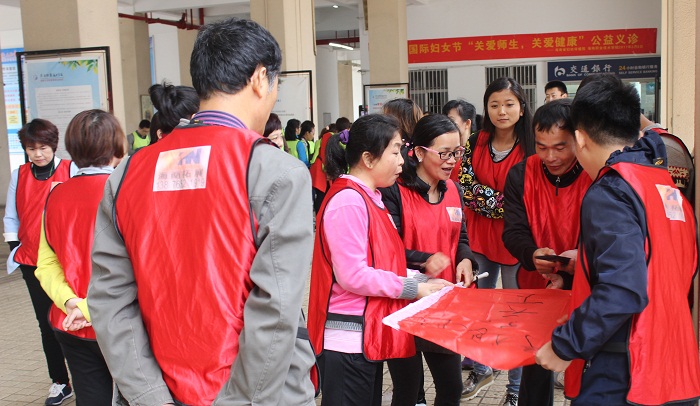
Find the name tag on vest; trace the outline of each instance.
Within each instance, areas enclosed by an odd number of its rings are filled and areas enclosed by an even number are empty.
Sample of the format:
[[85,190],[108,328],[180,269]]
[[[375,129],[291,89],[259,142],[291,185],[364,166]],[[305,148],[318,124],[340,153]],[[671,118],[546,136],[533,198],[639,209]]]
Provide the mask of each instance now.
[[153,192],[201,189],[206,188],[206,182],[211,146],[201,146],[160,152],[155,170],[153,188]]
[[461,222],[463,217],[462,209],[459,207],[446,207],[449,217],[451,222]]
[[685,222],[684,212],[682,206],[682,196],[679,190],[667,185],[656,184],[656,187],[660,195],[665,211],[666,217],[673,221],[681,221]]

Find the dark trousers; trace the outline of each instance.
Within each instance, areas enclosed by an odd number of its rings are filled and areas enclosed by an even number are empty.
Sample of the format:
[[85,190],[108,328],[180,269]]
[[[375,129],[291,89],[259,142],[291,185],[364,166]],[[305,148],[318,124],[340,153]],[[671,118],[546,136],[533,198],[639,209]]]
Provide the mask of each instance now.
[[69,384],[69,378],[62,350],[60,345],[56,339],[53,329],[49,322],[48,317],[50,308],[53,303],[41,286],[38,280],[34,274],[36,267],[24,265],[20,265],[21,272],[27,286],[34,310],[40,329],[43,349],[47,363],[49,375],[53,382],[63,384]]
[[113,386],[113,381],[103,356],[96,341],[82,339],[61,331],[55,331],[55,335],[63,350],[73,379],[73,388],[76,394],[76,405],[81,406],[110,406],[112,402]]
[[538,365],[529,365],[523,367],[519,393],[518,406],[553,406],[553,392],[554,388],[553,381],[553,373],[545,369]]
[[415,406],[423,380],[422,356],[424,357],[432,375],[436,393],[434,406],[459,406],[462,389],[461,355],[433,352],[418,352],[414,357],[388,360],[387,362],[393,385],[392,406]]
[[325,197],[326,193],[319,190],[320,189],[312,188],[313,194],[313,202],[314,212],[317,213],[320,209],[322,203]]
[[322,391],[322,406],[380,406],[382,398],[383,368],[383,362],[370,362],[365,359],[363,354],[350,354],[324,350],[322,354],[318,359],[318,363],[321,375]]

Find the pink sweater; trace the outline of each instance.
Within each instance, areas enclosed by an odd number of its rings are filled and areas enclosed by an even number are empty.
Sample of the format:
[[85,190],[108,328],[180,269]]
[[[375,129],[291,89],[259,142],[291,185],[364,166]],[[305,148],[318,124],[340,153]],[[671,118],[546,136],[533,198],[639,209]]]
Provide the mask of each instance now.
[[[403,280],[395,274],[369,266],[367,262],[368,238],[368,215],[366,205],[361,195],[354,190],[348,189],[338,193],[328,202],[323,219],[324,223],[323,232],[329,247],[333,270],[337,283],[333,285],[329,306],[329,312],[350,315],[363,315],[367,295],[398,298],[403,291]],[[342,330],[325,329],[324,349],[347,353],[362,353],[362,333]],[[361,186],[379,207],[384,207],[380,191],[372,191],[357,178],[350,175],[342,175]]]

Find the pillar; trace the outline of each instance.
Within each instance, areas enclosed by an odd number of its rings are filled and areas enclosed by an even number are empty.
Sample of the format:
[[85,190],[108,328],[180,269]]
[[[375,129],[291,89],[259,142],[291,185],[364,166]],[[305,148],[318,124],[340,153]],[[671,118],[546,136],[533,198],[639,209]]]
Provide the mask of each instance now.
[[192,86],[192,80],[190,72],[190,61],[193,48],[198,32],[197,30],[186,30],[178,29],[177,33],[178,35],[178,44],[180,67],[180,84],[184,86]]
[[[4,206],[7,196],[7,190],[9,185],[11,172],[10,169],[9,141],[7,135],[7,122],[5,101],[4,94],[4,86],[0,86],[0,134],[5,135],[0,138],[0,205]],[[0,77],[1,82],[2,77]]]
[[124,131],[128,133],[136,129],[141,119],[146,118],[142,116],[141,95],[148,95],[148,89],[151,85],[150,53],[148,25],[145,21],[139,21],[120,17],[119,22],[122,68],[123,76],[130,79],[123,82],[125,117],[125,126]]
[[406,0],[384,0],[380,1],[366,1],[367,10],[366,14],[369,39],[369,67],[371,84],[396,83],[408,83],[407,23],[406,10]]
[[281,47],[283,59],[281,70],[287,71],[310,70],[312,79],[312,107],[314,117],[310,118],[319,128],[320,114],[317,106],[316,65],[315,23],[314,4],[313,0],[250,0],[250,11],[251,19],[257,22],[267,29],[275,38]]
[[24,45],[25,51],[29,51],[108,46],[110,51],[113,112],[122,125],[128,124],[125,120],[125,106],[122,67],[122,59],[118,18],[117,1],[111,0],[54,0],[50,2],[43,0],[20,0]]

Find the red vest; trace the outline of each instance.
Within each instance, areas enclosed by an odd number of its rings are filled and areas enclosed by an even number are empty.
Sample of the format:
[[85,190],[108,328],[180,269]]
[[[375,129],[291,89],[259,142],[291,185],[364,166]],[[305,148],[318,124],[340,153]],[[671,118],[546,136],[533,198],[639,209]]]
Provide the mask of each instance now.
[[320,143],[319,151],[316,159],[310,167],[310,172],[312,180],[312,187],[323,192],[327,191],[328,183],[325,171],[324,172],[323,164],[326,159],[326,147],[328,139],[334,134],[328,132],[322,136]]
[[[523,199],[532,236],[537,247],[548,247],[559,253],[576,248],[580,230],[580,208],[583,197],[592,182],[590,177],[583,171],[570,186],[557,189],[548,179],[542,167],[542,161],[536,154],[526,159]],[[529,289],[546,288],[547,282],[538,272],[525,270],[521,265],[517,275],[519,289]]]
[[[362,196],[367,206],[369,222],[367,264],[372,267],[394,273],[402,277],[406,277],[406,262],[403,243],[386,209],[380,209],[371,199],[360,186],[353,181],[345,178],[340,178],[333,182],[317,216],[317,227],[312,268],[309,301],[309,317],[308,328],[311,341],[317,355],[320,355],[324,347],[324,333],[332,287],[334,280],[330,253],[327,241],[325,241],[323,216],[326,206],[335,194],[345,189],[353,189]],[[366,359],[372,361],[381,361],[386,359],[411,357],[415,354],[415,349],[413,336],[404,332],[395,330],[381,323],[384,317],[406,306],[409,301],[384,297],[367,297],[364,314],[363,339],[363,352]]]
[[460,181],[461,174],[462,170],[462,166],[463,158],[460,158],[460,159],[456,161],[455,166],[452,171],[450,175],[450,180],[459,183]]
[[454,181],[446,180],[447,189],[440,203],[433,204],[429,203],[415,191],[398,183],[401,196],[403,241],[406,249],[416,250],[428,253],[444,252],[451,260],[451,266],[437,276],[454,283],[456,274],[456,265],[455,261],[463,217],[460,194]]
[[[79,298],[86,298],[92,269],[91,254],[96,216],[108,174],[77,176],[57,186],[50,194],[47,200],[45,212],[45,235],[48,243],[55,253],[62,268],[67,282]],[[49,313],[49,320],[55,329],[64,332],[62,324],[66,317],[65,313],[53,304]],[[66,332],[81,338],[95,340],[95,334],[92,326],[75,331]]]
[[[508,252],[502,241],[502,235],[504,227],[504,220],[487,218],[470,210],[466,210],[468,233],[470,237],[470,244],[472,251],[486,256],[490,261],[506,265],[514,265],[519,261]],[[489,134],[482,130],[478,135],[476,145],[473,146],[472,165],[475,176],[479,183],[498,191],[504,191],[507,174],[511,167],[523,159],[524,153],[520,143],[516,144],[509,155],[502,161],[495,163],[491,156],[489,146]]]
[[182,403],[196,405],[211,404],[228,379],[239,348],[239,335],[243,327],[243,309],[253,285],[249,273],[256,251],[257,222],[249,204],[247,185],[248,166],[253,147],[262,138],[253,131],[216,126],[201,126],[175,130],[157,143],[139,151],[131,157],[115,199],[115,221],[131,260],[138,289],[138,301],[153,352],[163,373],[163,377],[174,397]]
[[16,206],[19,222],[18,238],[21,244],[15,254],[14,261],[21,264],[32,266],[36,266],[37,262],[41,224],[41,218],[47,197],[54,183],[66,181],[70,178],[70,167],[71,161],[62,159],[52,176],[45,180],[37,180],[32,173],[32,163],[22,164],[19,169],[16,193]]
[[[647,259],[647,292],[649,301],[647,306],[640,314],[633,316],[628,348],[631,381],[627,399],[629,403],[643,405],[657,405],[700,397],[700,364],[687,297],[698,263],[695,217],[688,201],[682,197],[665,168],[625,163],[618,163],[603,169],[599,177],[611,170],[617,171],[636,192],[645,206],[648,232],[645,248]],[[572,310],[579,306],[591,294],[590,275],[584,247],[579,246],[579,254],[572,295]],[[583,360],[574,360],[567,370],[565,395],[570,398],[578,396],[580,389]]]

